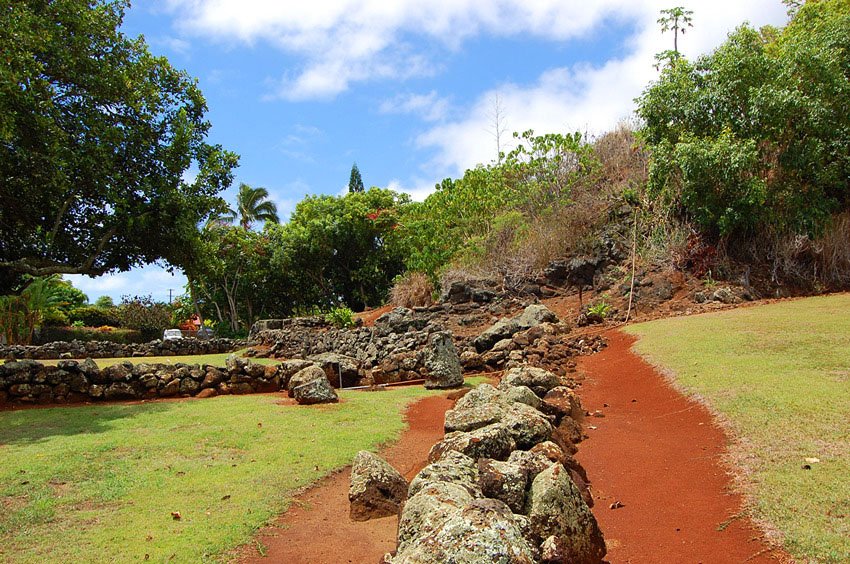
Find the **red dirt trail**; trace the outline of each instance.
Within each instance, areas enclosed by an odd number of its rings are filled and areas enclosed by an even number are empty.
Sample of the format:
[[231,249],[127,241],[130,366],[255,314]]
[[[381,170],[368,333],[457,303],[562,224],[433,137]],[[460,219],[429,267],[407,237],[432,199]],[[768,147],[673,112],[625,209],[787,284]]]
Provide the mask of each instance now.
[[[386,552],[395,550],[398,518],[394,516],[362,522],[350,521],[348,494],[351,467],[326,478],[296,498],[288,511],[279,518],[275,525],[261,532],[257,539],[267,548],[263,558],[254,547],[237,561],[243,563],[319,564],[356,563],[377,563]],[[427,456],[432,445],[443,438],[444,413],[455,403],[445,396],[433,396],[418,401],[409,407],[406,416],[409,427],[395,444],[380,454],[409,481],[427,464]]]
[[[580,444],[577,458],[588,472],[596,502],[593,510],[608,543],[608,561],[612,563],[773,563],[790,560],[784,552],[771,549],[749,519],[737,516],[742,512],[742,497],[732,492],[731,480],[721,460],[729,440],[704,407],[676,392],[654,368],[629,350],[634,338],[617,331],[606,333],[610,345],[600,353],[581,359],[579,366],[586,374],[580,393],[585,411],[603,411],[605,418],[587,417],[584,427],[590,438]],[[618,501],[623,507],[610,509]]]

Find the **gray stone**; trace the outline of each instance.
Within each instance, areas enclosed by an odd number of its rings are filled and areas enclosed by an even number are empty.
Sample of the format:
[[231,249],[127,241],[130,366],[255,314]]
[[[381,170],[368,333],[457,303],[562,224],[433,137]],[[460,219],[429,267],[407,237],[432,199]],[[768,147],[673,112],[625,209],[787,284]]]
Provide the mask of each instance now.
[[498,461],[483,458],[478,460],[479,482],[484,496],[502,501],[515,513],[521,513],[524,509],[526,488],[528,481],[528,474],[522,466],[508,462]]
[[[322,372],[322,377],[314,379],[290,389],[293,396],[299,404],[309,405],[323,403],[334,403],[338,402],[338,397],[335,391],[324,376],[324,372]],[[320,371],[322,370],[315,367]]]
[[429,338],[428,347],[425,352],[425,365],[428,375],[424,386],[429,389],[441,389],[458,387],[464,384],[462,369],[457,351],[452,341],[451,334],[447,332],[432,333]]
[[356,521],[363,521],[397,514],[408,493],[408,485],[404,477],[384,460],[371,452],[361,450],[355,457],[352,467],[349,492],[350,510],[350,518]]
[[535,409],[540,409],[542,402],[538,396],[527,386],[510,386],[504,393],[504,397],[509,401],[525,404]]
[[429,454],[429,461],[436,461],[449,451],[458,451],[476,460],[483,457],[499,460],[505,460],[516,447],[516,443],[508,429],[500,423],[496,423],[468,432],[452,432],[445,435],[444,439],[433,446]]
[[431,483],[419,490],[415,495],[411,495],[403,506],[399,522],[397,539],[399,553],[403,552],[409,545],[417,543],[419,538],[435,530],[439,525],[474,499],[467,489],[460,485],[449,482],[440,481]]
[[411,497],[429,485],[438,482],[449,482],[462,487],[475,499],[483,496],[479,484],[479,473],[475,460],[460,452],[454,451],[448,451],[438,460],[424,467],[411,481],[408,492]]
[[529,518],[532,534],[535,540],[541,543],[551,536],[557,536],[567,556],[567,561],[582,564],[597,564],[601,562],[606,553],[604,539],[596,521],[566,469],[561,464],[553,464],[551,467],[539,473],[534,479],[529,493],[525,512]]
[[537,367],[527,366],[511,368],[502,378],[498,389],[505,390],[512,386],[526,386],[533,390],[538,396],[542,396],[553,388],[562,385],[561,379],[553,373]]
[[322,379],[330,385],[325,372],[321,368],[312,363],[293,375],[288,382],[288,388],[290,397],[294,397],[294,388],[298,387],[311,381],[318,379]]
[[409,543],[391,560],[395,564],[532,564],[538,560],[538,550],[522,535],[522,528],[506,505],[496,499],[477,499],[468,503],[461,510],[452,512],[431,530],[419,537],[415,543]]

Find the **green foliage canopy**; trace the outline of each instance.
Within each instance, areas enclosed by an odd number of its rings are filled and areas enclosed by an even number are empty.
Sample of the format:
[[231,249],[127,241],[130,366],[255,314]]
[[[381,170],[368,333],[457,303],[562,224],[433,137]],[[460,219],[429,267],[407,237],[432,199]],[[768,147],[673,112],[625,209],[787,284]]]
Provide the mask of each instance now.
[[649,191],[685,218],[693,219],[702,229],[715,236],[748,235],[764,228],[816,234],[833,212],[850,204],[850,61],[850,4],[845,0],[824,0],[804,3],[784,29],[739,27],[718,50],[693,62],[679,58],[663,69],[661,77],[640,96],[638,113],[645,123],[644,135],[652,151]]
[[[205,141],[210,125],[204,118],[206,103],[194,79],[172,67],[165,58],[151,55],[143,39],[130,39],[118,30],[129,2],[125,0],[24,0],[0,3],[0,133],[0,276],[7,291],[16,274],[78,273],[96,275],[163,259],[170,260],[210,210],[223,204],[216,194],[231,183],[237,156]],[[194,182],[183,181],[183,173],[193,165],[200,171]]]

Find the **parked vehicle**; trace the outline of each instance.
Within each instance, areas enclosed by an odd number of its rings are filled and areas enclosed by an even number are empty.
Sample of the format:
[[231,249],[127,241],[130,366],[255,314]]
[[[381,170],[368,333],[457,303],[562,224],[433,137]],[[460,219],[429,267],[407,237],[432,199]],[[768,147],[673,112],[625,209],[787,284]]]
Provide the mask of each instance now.
[[170,340],[175,340],[183,338],[182,330],[178,329],[168,329],[164,330],[162,339],[165,341]]

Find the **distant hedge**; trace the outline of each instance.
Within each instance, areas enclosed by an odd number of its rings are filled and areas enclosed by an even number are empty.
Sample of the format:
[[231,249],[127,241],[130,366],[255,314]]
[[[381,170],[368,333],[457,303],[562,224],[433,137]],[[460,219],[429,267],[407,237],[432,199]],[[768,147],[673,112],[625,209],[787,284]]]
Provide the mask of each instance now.
[[113,329],[106,331],[93,327],[47,327],[40,330],[34,340],[34,344],[44,344],[49,342],[78,340],[86,342],[91,341],[107,341],[120,344],[139,343],[146,342],[146,340],[140,331],[125,329]]
[[120,326],[120,321],[117,308],[113,307],[109,308],[104,308],[93,306],[83,306],[75,308],[71,311],[68,317],[70,322],[81,321],[86,327],[116,326]]

